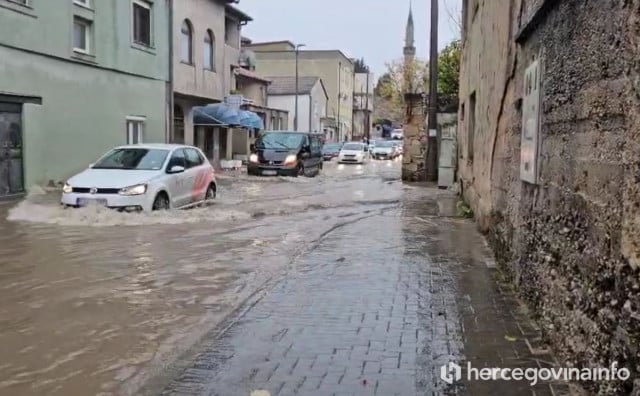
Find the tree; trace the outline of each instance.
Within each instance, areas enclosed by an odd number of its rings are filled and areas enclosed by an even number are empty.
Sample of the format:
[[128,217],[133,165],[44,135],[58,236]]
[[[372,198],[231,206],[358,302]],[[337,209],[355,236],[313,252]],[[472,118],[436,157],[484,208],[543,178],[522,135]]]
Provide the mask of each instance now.
[[[374,92],[376,99],[376,106],[381,111],[376,111],[376,116],[396,120],[402,119],[405,105],[404,98],[405,93],[427,93],[429,89],[429,75],[428,64],[418,60],[406,66],[403,61],[399,60],[387,65],[387,71],[378,80]],[[461,50],[460,40],[454,40],[441,51],[438,58],[438,86],[439,106],[441,110],[448,111],[457,108],[459,92],[459,81]]]
[[460,40],[455,40],[444,48],[439,55],[438,60],[438,94],[445,99],[457,99],[459,94],[459,81],[460,67],[461,49]]
[[368,74],[370,72],[370,68],[366,64],[363,58],[359,59],[357,59],[353,60],[354,66],[354,72],[357,73],[364,73]]
[[406,65],[403,60],[397,60],[387,65],[387,72],[382,75],[378,80],[374,92],[376,96],[376,115],[379,117],[399,121],[403,118],[405,102],[404,97],[405,93],[426,93],[427,71],[426,64],[418,59]]

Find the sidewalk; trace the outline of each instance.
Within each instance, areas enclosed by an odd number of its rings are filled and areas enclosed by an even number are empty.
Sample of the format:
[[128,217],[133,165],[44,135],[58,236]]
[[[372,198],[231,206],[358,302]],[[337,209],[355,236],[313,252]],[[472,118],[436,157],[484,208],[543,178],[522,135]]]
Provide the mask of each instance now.
[[558,385],[542,384],[532,387],[525,382],[477,381],[450,386],[440,379],[440,367],[452,361],[472,363],[474,367],[541,367],[556,364],[539,343],[538,332],[512,294],[498,283],[489,252],[471,221],[433,216],[433,205],[423,202],[404,202],[401,208],[383,213],[361,214],[325,235],[280,284],[239,318],[222,337],[211,341],[188,369],[164,390],[164,395],[249,395],[256,390],[266,390],[271,395],[430,395],[435,394],[488,395],[568,395],[568,388]]

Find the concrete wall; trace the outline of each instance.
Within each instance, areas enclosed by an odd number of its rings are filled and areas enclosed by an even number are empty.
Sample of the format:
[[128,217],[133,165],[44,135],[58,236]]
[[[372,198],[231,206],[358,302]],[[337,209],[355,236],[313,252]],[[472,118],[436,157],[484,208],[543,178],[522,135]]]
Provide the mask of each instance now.
[[[331,117],[339,116],[343,123],[342,131],[350,133],[352,123],[353,101],[353,63],[339,51],[299,51],[299,76],[317,76],[322,78],[328,97],[327,115]],[[263,76],[295,76],[295,54],[291,52],[277,53],[261,52],[263,48],[251,46],[245,48],[256,51],[257,63],[256,70]],[[338,92],[344,97],[339,101]]]
[[[229,91],[230,79],[229,57],[233,58],[234,54],[232,50],[228,50],[225,41],[225,7],[223,1],[213,0],[190,0],[188,1],[174,1],[173,25],[174,65],[174,92],[181,94],[189,95],[221,101]],[[182,39],[181,30],[184,19],[189,21],[193,28],[193,64],[185,64],[181,58]],[[204,39],[208,30],[212,30],[214,37],[214,71],[204,70],[204,50],[205,46]],[[238,60],[239,52],[234,61]]]
[[259,106],[267,106],[267,83],[258,81],[252,79],[236,76],[238,89],[242,94],[246,98],[252,100],[254,105]]
[[[470,10],[465,12],[469,20],[461,67],[461,109],[459,121],[460,167],[464,196],[471,203],[481,227],[486,230],[499,260],[518,286],[520,292],[539,316],[547,339],[561,358],[580,367],[606,366],[616,361],[632,370],[632,378],[638,378],[640,333],[639,230],[640,192],[636,171],[640,163],[638,86],[640,66],[637,62],[640,1],[598,3],[570,0],[560,2],[496,0],[481,3],[475,18]],[[520,156],[524,70],[537,57],[543,66],[539,165],[540,179],[538,185],[520,181]],[[602,382],[588,385],[603,394],[629,394],[633,383]],[[470,94],[476,91],[476,125],[473,142],[469,142]],[[532,33],[522,37],[520,47],[515,43],[516,33],[528,25]],[[546,14],[536,12],[537,6],[551,5]],[[469,158],[468,147],[473,147],[473,161]]]
[[[42,105],[27,104],[23,109],[23,126],[25,187],[29,188],[33,185],[63,182],[74,173],[83,169],[106,151],[116,145],[126,144],[126,116],[146,116],[143,140],[149,142],[164,142],[167,123],[167,97],[166,84],[169,72],[168,45],[168,13],[164,2],[154,2],[152,14],[153,26],[151,48],[131,43],[131,4],[127,1],[92,1],[89,8],[75,5],[71,2],[31,2],[32,7],[26,7],[4,0],[0,0],[0,93],[41,97]],[[89,54],[75,54],[71,46],[74,14],[92,22]]]
[[43,105],[25,105],[23,116],[23,133],[25,164],[25,186],[28,188],[35,184],[42,185],[52,182],[63,182],[73,174],[85,168],[113,146],[126,144],[126,116],[146,116],[143,142],[163,142],[165,138],[165,85],[163,81],[133,77],[110,71],[97,71],[93,67],[71,62],[62,62],[43,56],[34,55],[0,46],[0,86],[4,90],[41,97]]
[[[293,130],[294,128],[295,106],[295,95],[268,95],[268,106],[274,108],[282,109],[288,111],[287,124],[288,129]],[[307,131],[309,128],[310,115],[309,111],[310,107],[310,97],[307,95],[300,95],[298,99],[298,115],[299,119],[298,124],[298,130],[303,131]]]
[[309,131],[322,132],[322,126],[321,119],[326,116],[327,112],[328,99],[323,88],[322,84],[318,81],[311,91],[310,100],[310,106],[309,115],[307,120],[307,124]]

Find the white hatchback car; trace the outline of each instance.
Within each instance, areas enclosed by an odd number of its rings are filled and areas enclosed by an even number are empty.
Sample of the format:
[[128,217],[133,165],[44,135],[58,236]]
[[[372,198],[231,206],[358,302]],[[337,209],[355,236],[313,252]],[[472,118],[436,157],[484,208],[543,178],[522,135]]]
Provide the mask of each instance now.
[[198,148],[184,145],[158,144],[138,144],[116,147],[110,151],[84,171],[70,178],[64,186],[61,201],[64,206],[80,207],[93,204],[129,211],[139,210],[150,211],[184,207],[193,204],[211,200],[216,197],[217,185],[213,168],[205,156]]
[[338,163],[349,163],[364,164],[368,156],[368,147],[363,143],[355,142],[350,143],[345,143],[339,153],[338,158]]

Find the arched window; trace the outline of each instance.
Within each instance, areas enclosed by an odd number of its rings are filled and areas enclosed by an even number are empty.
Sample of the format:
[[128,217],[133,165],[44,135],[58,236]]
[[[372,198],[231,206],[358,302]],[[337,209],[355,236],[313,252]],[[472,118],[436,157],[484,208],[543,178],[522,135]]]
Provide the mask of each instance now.
[[204,69],[206,70],[215,71],[215,39],[212,31],[208,29],[204,39]]
[[181,29],[181,61],[189,64],[193,64],[193,31],[191,23],[187,20],[184,20]]

